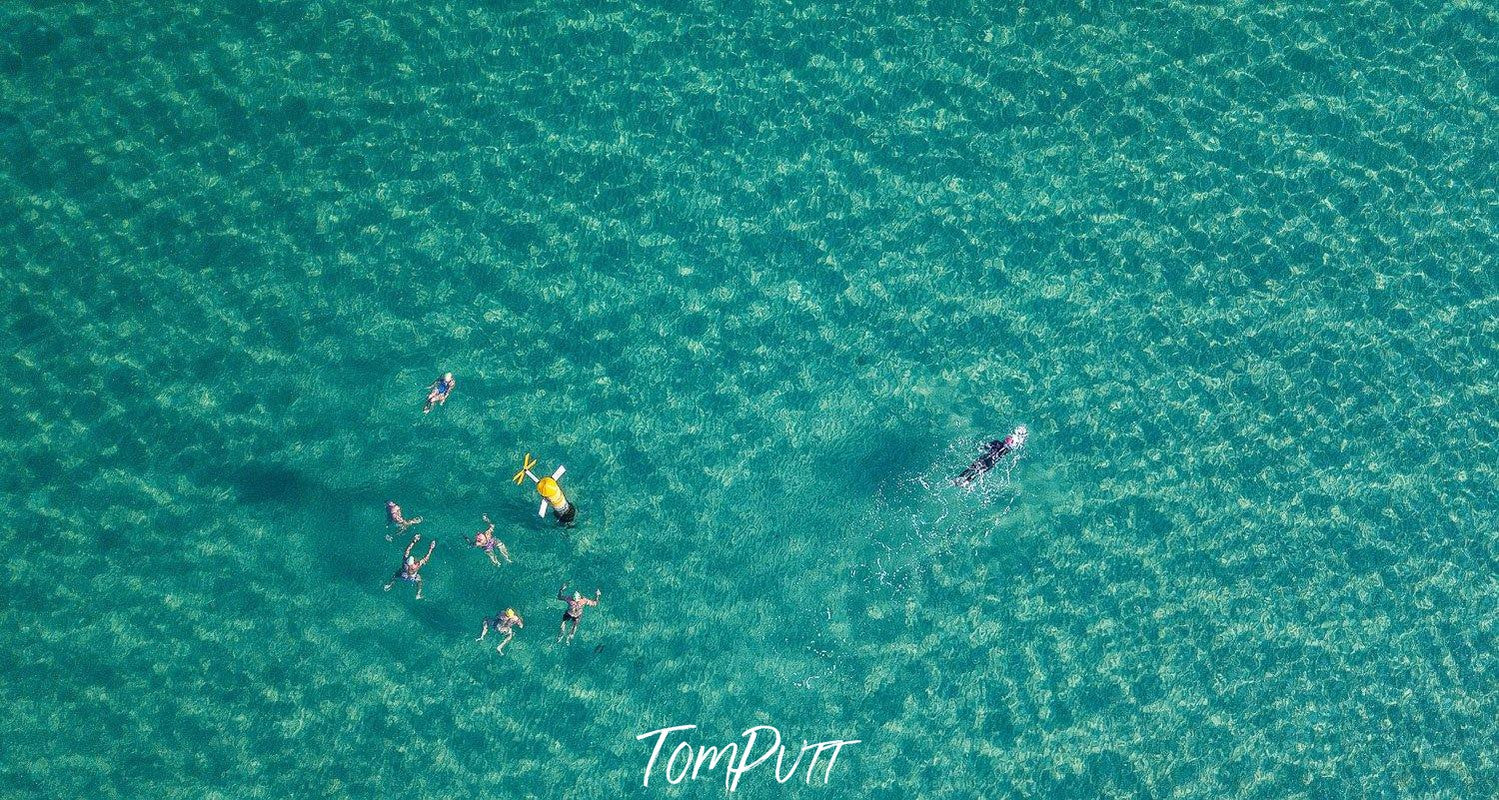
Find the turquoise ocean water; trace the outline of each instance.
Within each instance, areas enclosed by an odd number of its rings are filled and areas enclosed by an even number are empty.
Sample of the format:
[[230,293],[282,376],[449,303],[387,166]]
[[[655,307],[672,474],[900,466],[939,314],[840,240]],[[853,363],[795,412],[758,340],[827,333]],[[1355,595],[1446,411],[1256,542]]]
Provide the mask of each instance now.
[[[767,722],[793,740],[854,739],[824,787],[748,773],[738,797],[1472,798],[1499,794],[1499,545],[1496,541],[1496,265],[1499,9],[1491,2],[1218,3],[526,4],[507,2],[32,2],[0,3],[0,311],[3,322],[0,647],[5,706],[0,797],[722,797],[722,779],[641,788],[649,729],[695,723],[705,745]],[[381,592],[404,543],[385,541],[384,500],[397,499],[438,544],[420,604],[405,585]],[[535,493],[507,482],[527,450],[566,473],[581,523],[565,533],[535,517]],[[971,493],[944,486],[981,442],[1022,422],[1033,431],[1024,455]],[[554,645],[560,581],[604,593],[570,648]],[[473,641],[483,617],[511,605],[528,620],[503,657]],[[499,570],[464,542],[488,512],[516,562]],[[460,381],[448,405],[423,417],[423,388],[446,369]]]

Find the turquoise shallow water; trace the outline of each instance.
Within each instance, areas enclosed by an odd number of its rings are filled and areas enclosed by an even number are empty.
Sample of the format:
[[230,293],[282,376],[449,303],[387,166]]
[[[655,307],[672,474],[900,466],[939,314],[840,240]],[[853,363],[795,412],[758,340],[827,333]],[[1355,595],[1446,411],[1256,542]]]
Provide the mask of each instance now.
[[[212,6],[162,2],[0,4],[0,311],[4,326],[5,584],[0,614],[7,707],[0,795],[19,797],[720,797],[723,783],[640,787],[649,729],[695,722],[709,744],[769,722],[794,739],[856,738],[824,787],[746,775],[741,797],[1484,797],[1499,788],[1495,366],[1499,10],[1491,3],[867,5],[269,3],[248,1]],[[382,501],[395,498],[439,541],[423,601],[380,589],[403,545],[384,540]],[[582,523],[565,534],[535,518],[534,495],[507,482],[526,450],[567,471]],[[983,439],[1023,421],[1033,433],[1024,457],[971,494],[942,486]],[[552,645],[560,581],[605,593],[569,649]],[[474,641],[482,617],[511,604],[529,621],[502,658]],[[498,571],[462,541],[488,512],[517,562]],[[424,418],[422,388],[446,368],[460,379],[451,403]]]

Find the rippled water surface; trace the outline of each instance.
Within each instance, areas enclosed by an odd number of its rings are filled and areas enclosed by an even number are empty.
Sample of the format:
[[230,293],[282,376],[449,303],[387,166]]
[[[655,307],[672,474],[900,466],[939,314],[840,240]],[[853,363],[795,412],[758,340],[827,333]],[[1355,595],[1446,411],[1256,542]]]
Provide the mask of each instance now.
[[[0,310],[5,581],[0,620],[6,706],[0,797],[723,797],[722,778],[642,789],[646,730],[697,723],[700,744],[721,744],[761,722],[799,740],[854,739],[824,787],[748,773],[737,797],[1485,797],[1499,788],[1499,545],[1496,541],[1496,155],[1499,13],[1493,3],[806,4],[184,3],[0,3]],[[384,500],[396,498],[438,544],[419,604],[407,585],[381,592],[404,543],[384,529]],[[535,517],[535,492],[508,482],[527,450],[555,468],[582,514],[566,533]],[[1031,443],[971,492],[947,484],[985,441],[1024,422]],[[561,581],[604,592],[569,648],[554,644]],[[502,658],[474,640],[483,617],[511,605],[528,620]],[[498,570],[464,541],[488,512],[516,561]],[[459,377],[451,402],[422,416],[423,388],[445,369]]]

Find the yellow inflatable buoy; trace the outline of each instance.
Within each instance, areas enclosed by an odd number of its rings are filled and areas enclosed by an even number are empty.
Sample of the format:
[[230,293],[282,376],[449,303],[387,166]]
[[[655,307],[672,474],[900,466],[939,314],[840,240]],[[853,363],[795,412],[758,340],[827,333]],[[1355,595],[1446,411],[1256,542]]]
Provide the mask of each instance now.
[[576,506],[570,503],[563,492],[557,480],[565,473],[566,467],[560,465],[552,475],[540,479],[530,470],[539,462],[532,458],[530,453],[525,453],[521,469],[513,477],[513,482],[519,485],[528,477],[533,481],[542,500],[539,510],[539,516],[545,517],[548,507],[552,508],[559,522],[565,524],[572,522],[576,515]]

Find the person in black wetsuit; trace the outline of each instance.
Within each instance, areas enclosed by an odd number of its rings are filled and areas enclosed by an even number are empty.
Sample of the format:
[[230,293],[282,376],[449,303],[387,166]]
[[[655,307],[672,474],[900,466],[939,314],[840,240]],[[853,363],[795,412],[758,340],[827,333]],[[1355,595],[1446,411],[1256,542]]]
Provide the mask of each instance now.
[[968,485],[995,467],[1001,458],[1023,446],[1029,432],[1024,425],[1016,427],[1013,432],[1002,440],[993,440],[981,447],[985,453],[967,467],[961,474],[952,480],[954,484],[961,487]]

